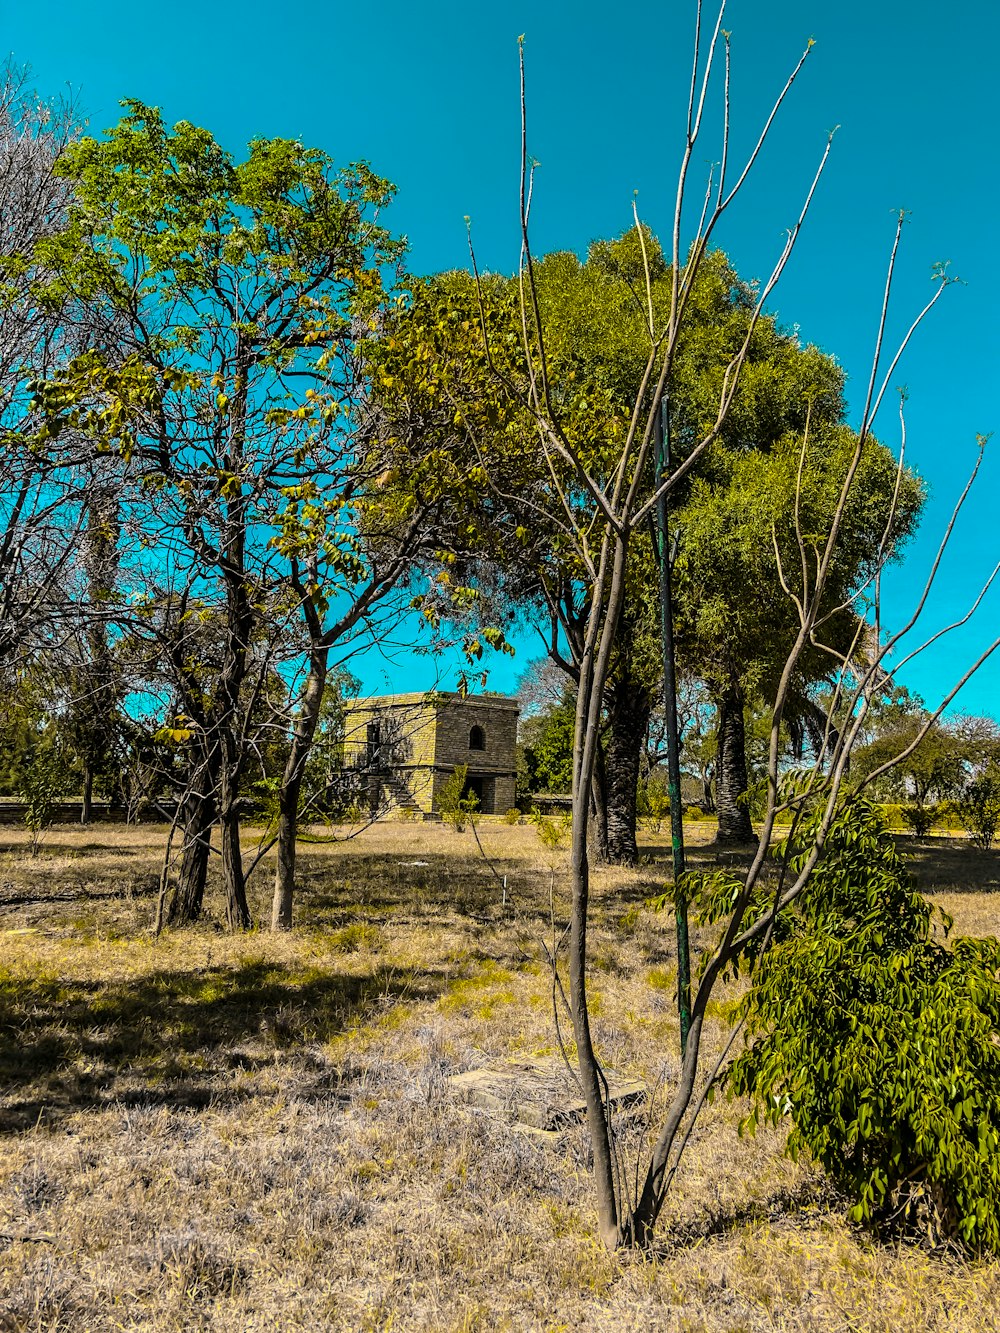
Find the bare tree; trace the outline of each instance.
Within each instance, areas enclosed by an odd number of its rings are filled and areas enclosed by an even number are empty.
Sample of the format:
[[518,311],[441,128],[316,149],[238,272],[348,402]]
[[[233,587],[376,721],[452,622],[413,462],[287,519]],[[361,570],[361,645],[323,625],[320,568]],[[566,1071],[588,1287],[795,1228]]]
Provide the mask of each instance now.
[[[601,452],[583,448],[552,385],[528,228],[534,172],[528,159],[522,55],[522,313],[527,382],[523,390],[552,479],[551,494],[564,534],[571,535],[579,559],[586,606],[578,654],[569,917],[567,937],[570,1012],[593,1152],[600,1233],[609,1247],[647,1243],[717,1068],[706,1077],[702,1068],[702,1036],[707,1004],[720,977],[751,946],[767,942],[776,916],[800,895],[820,855],[836,809],[852,746],[863,721],[874,679],[886,679],[886,654],[900,642],[899,633],[886,637],[882,627],[881,574],[890,551],[896,504],[891,504],[881,545],[846,604],[856,615],[857,634],[846,650],[830,640],[830,620],[845,607],[830,608],[825,600],[860,467],[874,444],[872,426],[900,357],[914,329],[938,300],[948,280],[939,272],[936,290],[894,354],[887,356],[883,344],[885,317],[899,236],[894,243],[866,401],[828,526],[821,535],[803,531],[801,480],[810,441],[808,417],[803,435],[800,483],[794,499],[795,563],[789,568],[775,542],[779,582],[795,610],[798,628],[769,700],[770,729],[766,805],[756,853],[729,906],[692,998],[681,1071],[646,1163],[626,1164],[612,1121],[605,1079],[592,1036],[588,986],[589,861],[588,828],[605,690],[624,603],[629,546],[665,494],[696,468],[722,430],[738,389],[754,329],[792,253],[830,151],[829,138],[774,268],[759,290],[745,338],[726,367],[713,419],[674,469],[658,482],[653,468],[660,403],[669,394],[692,289],[717,227],[743,186],[809,53],[808,46],[779,93],[751,152],[732,180],[729,156],[729,38],[722,28],[724,4],[711,31],[702,29],[703,7],[698,3],[687,123],[672,226],[671,299],[667,317],[658,322],[649,299],[647,363],[630,421],[621,441]],[[837,684],[834,699],[852,721],[836,731],[830,722],[821,751],[827,758],[798,783],[793,809],[818,800],[821,810],[814,841],[800,871],[782,882],[764,911],[760,910],[761,881],[777,816],[790,807],[782,792],[779,764],[784,744],[782,728],[804,653],[827,652]],[[723,58],[724,131],[719,164],[710,175],[690,241],[684,241],[691,163],[702,129],[714,66]],[[926,602],[926,592],[904,631],[911,629]],[[896,493],[904,475],[901,456]]]
[[62,226],[72,191],[56,170],[61,156],[78,131],[73,104],[44,102],[31,90],[28,70],[8,63],[0,74],[0,664],[22,663],[45,641],[55,591],[65,582],[68,562],[82,525],[86,476],[78,440],[49,438],[33,402],[32,381],[50,375],[75,339],[74,317],[64,298],[49,287],[50,270],[39,247]]

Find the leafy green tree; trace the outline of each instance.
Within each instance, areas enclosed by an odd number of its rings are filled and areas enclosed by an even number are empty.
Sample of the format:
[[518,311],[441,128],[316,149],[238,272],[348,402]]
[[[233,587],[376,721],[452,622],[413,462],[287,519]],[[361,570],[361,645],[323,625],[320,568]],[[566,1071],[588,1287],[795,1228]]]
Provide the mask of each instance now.
[[[582,382],[581,392],[606,394],[622,416],[636,399],[645,363],[645,310],[638,298],[649,272],[649,297],[655,322],[665,319],[671,296],[671,272],[654,237],[633,230],[618,240],[594,244],[583,264],[572,255],[549,255],[536,266],[537,291],[549,349],[554,342],[572,349],[571,374]],[[605,695],[605,777],[609,860],[635,860],[635,802],[641,755],[661,682],[658,576],[654,549],[646,531],[639,531],[631,540],[626,592]],[[832,361],[783,332],[774,320],[760,320],[753,325],[739,388],[701,474],[717,476],[727,455],[768,451],[784,432],[804,427],[810,397],[818,418],[833,419],[842,411],[842,375]],[[755,300],[754,291],[740,281],[723,254],[708,255],[690,295],[687,322],[678,346],[668,407],[671,446],[680,462],[714,421],[726,367],[750,329]],[[587,611],[572,580],[565,588],[559,627],[576,654]],[[685,532],[688,487],[682,487],[673,501],[676,525]],[[704,678],[705,662],[682,640],[685,668]]]
[[20,757],[18,793],[24,805],[24,823],[31,835],[31,856],[37,855],[43,834],[55,820],[59,804],[66,793],[67,773],[65,761],[55,748],[30,744]]
[[872,789],[884,799],[904,802],[903,815],[918,836],[924,836],[934,824],[936,804],[960,794],[970,771],[974,747],[955,725],[937,721],[917,702],[912,702],[908,712],[901,710],[909,700],[901,700],[887,715],[877,735],[865,745],[857,749],[852,771],[857,779],[867,779],[886,768]]
[[39,764],[61,771],[71,782],[75,777],[72,757],[67,755],[54,712],[50,683],[43,671],[36,669],[18,676],[7,675],[0,708],[0,795],[20,797],[25,783],[25,774],[29,767]]
[[[719,748],[716,791],[721,837],[745,841],[752,831],[747,803],[746,716],[754,696],[770,697],[800,623],[794,598],[802,581],[799,543],[817,550],[829,532],[855,448],[855,435],[844,426],[810,422],[808,431],[782,436],[766,451],[716,450],[712,468],[695,480],[681,514],[683,538],[677,565],[678,608],[677,631],[682,653],[704,679],[718,708]],[[897,551],[915,524],[923,499],[923,488],[914,475],[904,471],[897,482],[897,466],[889,451],[872,439],[863,451],[849,502],[840,525],[836,558],[830,566],[818,634],[800,659],[789,717],[809,715],[809,684],[822,680],[859,646],[859,621],[851,603],[852,593],[867,583],[886,554]]]
[[520,742],[528,772],[528,792],[569,793],[572,785],[572,743],[575,714],[575,702],[570,692],[564,689],[563,696],[559,703],[529,717],[522,723]]
[[637,814],[653,832],[659,833],[665,818],[669,815],[670,801],[666,775],[661,771],[655,771],[647,777],[640,780],[637,801]]
[[959,815],[973,844],[983,850],[989,850],[995,840],[1000,822],[1000,767],[994,761],[977,776],[967,783],[957,803]]
[[[389,423],[386,434],[429,440],[443,456],[468,437],[477,446],[481,462],[469,473],[480,494],[462,497],[450,543],[450,559],[479,586],[497,595],[510,614],[549,621],[550,656],[575,680],[589,608],[579,547],[564,520],[552,515],[551,494],[554,484],[566,496],[583,531],[599,531],[601,516],[565,459],[539,447],[537,432],[518,392],[530,375],[522,343],[518,283],[491,275],[477,285],[469,275],[449,272],[417,289],[412,303],[399,311],[383,347],[374,391]],[[619,239],[592,244],[585,261],[561,251],[536,262],[534,274],[545,345],[549,391],[561,432],[572,438],[582,474],[602,478],[626,432],[647,361],[645,277],[649,271],[649,301],[655,319],[665,319],[671,301],[671,272],[654,237],[633,230]],[[710,424],[729,361],[750,332],[741,383],[709,459],[709,475],[725,477],[728,458],[770,449],[790,431],[803,430],[810,411],[818,422],[836,420],[843,411],[842,374],[833,361],[782,331],[774,320],[755,318],[755,292],[738,278],[721,252],[708,255],[689,296],[689,319],[678,348],[670,403],[671,437],[681,459]],[[628,588],[604,702],[605,716],[599,797],[607,802],[607,852],[614,860],[635,858],[635,800],[641,755],[661,676],[656,563],[648,533],[642,529],[630,541]],[[689,637],[689,669],[700,674],[706,669]]]
[[[692,799],[704,812],[714,812],[714,797],[713,786],[718,749],[717,716],[704,683],[688,675],[681,675],[678,684],[678,720],[682,777],[687,779],[687,792],[696,792]],[[666,727],[662,702],[658,704],[651,715],[645,768],[651,778],[667,762],[666,745]]]
[[[793,558],[797,482],[799,525],[815,541],[829,523],[854,437],[837,423],[843,412],[842,375],[834,362],[764,319],[754,329],[738,395],[698,479],[680,493],[675,519],[683,535],[676,577],[678,634],[683,665],[707,683],[719,713],[717,770],[721,837],[742,840],[750,834],[745,716],[751,698],[768,683],[796,630],[795,611],[781,585],[775,543],[786,561]],[[539,306],[545,324],[550,378],[566,428],[583,438],[583,462],[599,473],[602,455],[620,436],[643,369],[643,310],[635,299],[644,275],[641,249],[635,231],[616,241],[595,243],[584,262],[565,252],[547,256],[535,266]],[[494,567],[508,599],[550,619],[551,655],[573,677],[588,607],[581,598],[580,565],[564,533],[541,518],[550,463],[525,444],[515,405],[510,401],[463,423],[479,437],[498,436],[491,458],[487,503],[463,511],[463,541]],[[614,860],[635,860],[635,800],[641,754],[660,683],[657,577],[652,545],[642,531],[631,540],[628,585],[606,692],[600,786],[607,803],[607,854]],[[716,253],[700,276],[670,398],[670,435],[681,457],[709,420],[727,363],[749,324],[754,295]],[[829,606],[835,606],[878,558],[895,489],[895,464],[874,440],[867,451],[840,561],[829,583]],[[441,331],[479,328],[470,282],[452,273],[438,282],[437,341],[423,362],[448,360]],[[485,308],[493,338],[488,352],[513,380],[524,373],[517,342],[498,333],[518,312],[509,292],[492,278]],[[905,473],[888,542],[894,550],[911,529],[921,502],[919,482]],[[809,685],[830,671],[830,656],[820,649],[799,664],[798,716],[810,712]],[[654,238],[645,236],[654,310],[669,302],[669,272]],[[825,627],[834,648],[842,652],[855,636],[857,620],[843,614]],[[451,376],[443,402],[465,404],[471,382]],[[480,363],[475,392],[481,402],[486,369]]]
[[[188,729],[199,755],[182,815],[189,852],[177,891],[185,918],[200,911],[212,820],[219,818],[227,918],[233,927],[250,924],[240,840],[240,811],[248,764],[246,713],[282,652],[295,615],[322,617],[342,592],[351,600],[346,629],[354,628],[385,579],[358,546],[358,512],[361,487],[353,419],[363,377],[361,349],[388,298],[382,276],[402,252],[378,220],[393,190],[363,164],[337,170],[326,154],[286,139],[257,139],[237,162],[206,131],[183,121],[169,130],[157,110],[129,101],[126,114],[100,141],[87,137],[64,152],[59,169],[75,193],[65,228],[38,248],[50,277],[48,300],[85,302],[97,327],[92,346],[38,391],[51,439],[68,426],[89,435],[117,462],[132,514],[142,515],[143,542],[125,577],[140,594],[129,629],[157,642]],[[219,629],[208,656],[199,651],[199,625],[208,619]],[[297,754],[304,760],[312,732],[305,722]],[[295,843],[291,808],[286,833]],[[286,783],[294,807],[299,790]],[[320,639],[337,637],[323,624]]]

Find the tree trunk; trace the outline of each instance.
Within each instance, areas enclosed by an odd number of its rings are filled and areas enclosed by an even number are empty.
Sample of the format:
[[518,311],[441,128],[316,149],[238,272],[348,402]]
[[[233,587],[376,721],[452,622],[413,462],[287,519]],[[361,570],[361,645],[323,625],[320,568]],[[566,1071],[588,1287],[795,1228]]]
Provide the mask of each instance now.
[[612,544],[613,558],[602,627],[599,612],[592,611],[588,620],[586,641],[581,658],[574,740],[573,777],[573,818],[569,861],[572,898],[567,955],[570,985],[569,1001],[577,1050],[579,1082],[585,1104],[592,1151],[600,1235],[610,1250],[620,1244],[617,1175],[618,1168],[601,1066],[594,1048],[587,995],[587,938],[590,883],[588,849],[589,817],[601,749],[599,730],[610,655],[610,636],[615,634],[624,594],[628,548],[626,535],[618,534]]
[[211,847],[212,828],[215,820],[215,785],[217,766],[210,756],[204,763],[182,799],[185,807],[183,817],[184,837],[179,878],[168,912],[168,921],[173,924],[192,923],[200,917],[203,905]]
[[225,896],[227,924],[230,930],[250,929],[253,924],[246,895],[246,886],[242,862],[239,816],[238,811],[231,807],[221,812],[220,819],[223,888]]
[[603,747],[598,740],[594,776],[591,785],[590,804],[590,818],[588,822],[588,855],[595,863],[608,864],[608,816],[606,778]]
[[93,764],[89,759],[85,759],[83,766],[83,781],[81,811],[80,821],[81,825],[89,825],[92,821],[92,809],[94,773]]
[[745,800],[748,785],[743,694],[737,685],[729,685],[717,701],[719,714],[718,737],[718,760],[716,768],[716,805],[718,817],[718,841],[722,843],[746,843],[753,840],[753,828]]
[[[222,873],[227,923],[230,930],[248,929],[253,925],[247,899],[241,849],[238,775],[234,753],[228,753],[223,760],[221,779],[220,821]],[[226,746],[231,751],[235,750],[235,741]]]
[[637,827],[637,790],[642,749],[646,741],[651,711],[650,701],[647,692],[632,680],[626,678],[608,690],[607,714],[609,731],[606,755],[607,818],[607,860],[615,864],[636,865],[638,858],[636,835]]
[[319,720],[326,682],[328,649],[317,647],[311,655],[310,670],[301,702],[300,711],[293,730],[291,746],[279,793],[279,816],[277,842],[277,860],[272,908],[272,930],[286,930],[291,928],[295,879],[296,845],[299,799],[305,767]]

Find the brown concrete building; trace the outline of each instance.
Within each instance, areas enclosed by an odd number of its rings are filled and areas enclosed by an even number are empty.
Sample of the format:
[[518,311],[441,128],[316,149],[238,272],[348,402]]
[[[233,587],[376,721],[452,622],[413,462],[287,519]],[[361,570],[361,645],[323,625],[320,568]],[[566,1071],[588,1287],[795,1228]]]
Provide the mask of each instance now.
[[456,693],[431,692],[393,695],[349,702],[347,706],[344,748],[344,767],[365,776],[371,806],[392,813],[407,809],[416,815],[431,816],[436,809],[438,791],[459,765],[468,766],[467,791],[475,794],[482,814],[503,813],[515,804],[515,747],[519,707],[515,700],[499,695],[462,696]]

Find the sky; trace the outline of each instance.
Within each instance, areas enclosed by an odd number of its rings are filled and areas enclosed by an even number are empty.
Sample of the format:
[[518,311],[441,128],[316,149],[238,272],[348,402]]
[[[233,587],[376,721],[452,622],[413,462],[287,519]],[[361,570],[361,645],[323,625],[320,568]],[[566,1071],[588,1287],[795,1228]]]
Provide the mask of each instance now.
[[[532,226],[534,250],[584,250],[592,240],[619,234],[631,223],[633,198],[653,231],[667,236],[683,134],[694,12],[689,0],[620,4],[445,0],[345,5],[342,0],[279,6],[251,0],[149,5],[104,0],[99,10],[68,0],[0,0],[3,40],[17,62],[30,64],[40,95],[73,94],[95,133],[117,120],[119,98],[132,97],[161,107],[167,119],[200,123],[236,154],[254,136],[289,136],[325,148],[340,164],[363,159],[399,187],[388,224],[409,238],[411,270],[422,274],[467,264],[466,215],[481,267],[510,272],[518,260],[519,111],[517,37],[526,36],[529,153],[539,162]],[[930,498],[920,530],[889,583],[889,616],[902,624],[922,586],[944,525],[976,457],[976,436],[998,430],[997,371],[1000,335],[994,311],[1000,177],[996,150],[995,55],[1000,39],[1000,5],[984,0],[942,6],[931,0],[734,0],[723,24],[732,34],[732,159],[752,145],[774,98],[810,38],[815,42],[747,188],[717,237],[744,278],[768,276],[831,130],[838,125],[828,166],[799,244],[770,306],[786,325],[837,358],[847,372],[852,422],[863,400],[896,210],[909,211],[888,326],[897,338],[932,293],[931,266],[945,260],[957,278],[916,336],[891,383],[907,388],[907,457],[928,482]],[[926,635],[964,614],[1000,554],[1000,433],[991,445],[924,614]],[[900,680],[934,705],[1000,629],[1000,592],[990,592],[970,626],[945,638],[901,673]],[[441,666],[410,654],[399,667],[371,657],[361,673],[369,690],[424,688]],[[1000,714],[1000,652],[959,695],[964,710]],[[490,688],[509,690],[537,647],[529,637],[491,670]],[[703,175],[718,152],[719,107],[715,101],[693,163]],[[887,444],[899,444],[893,395],[876,429]]]

